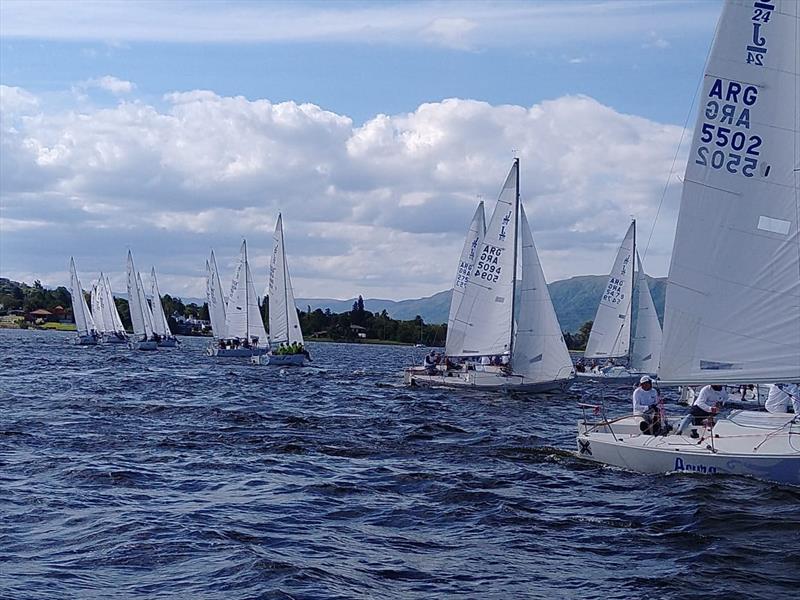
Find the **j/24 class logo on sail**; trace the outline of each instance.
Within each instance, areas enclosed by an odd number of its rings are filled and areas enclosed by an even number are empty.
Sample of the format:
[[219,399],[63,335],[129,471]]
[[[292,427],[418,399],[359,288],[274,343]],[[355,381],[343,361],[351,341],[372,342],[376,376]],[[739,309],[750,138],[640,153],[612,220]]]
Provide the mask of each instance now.
[[753,1],[753,12],[751,17],[752,31],[752,36],[746,47],[746,62],[759,67],[764,66],[764,59],[768,50],[767,39],[765,33],[772,14],[776,7],[772,2],[762,1]]
[[490,283],[498,282],[502,267],[499,262],[504,249],[489,244],[485,244],[480,257],[477,263],[473,276],[481,279]]

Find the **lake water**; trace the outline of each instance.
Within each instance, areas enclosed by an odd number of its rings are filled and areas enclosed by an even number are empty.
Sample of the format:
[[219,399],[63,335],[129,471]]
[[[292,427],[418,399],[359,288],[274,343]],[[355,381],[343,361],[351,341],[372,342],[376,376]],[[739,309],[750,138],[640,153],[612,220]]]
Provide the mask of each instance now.
[[612,412],[628,410],[628,391],[581,386],[560,397],[518,397],[402,388],[401,368],[422,360],[424,348],[309,343],[316,367],[282,371],[233,359],[211,359],[202,352],[207,340],[185,337],[180,349],[138,354],[121,347],[84,348],[71,345],[72,333],[0,330],[0,598],[405,598],[760,598],[797,597],[800,573],[800,490],[736,477],[644,476],[583,462],[572,454],[580,396],[606,397]]

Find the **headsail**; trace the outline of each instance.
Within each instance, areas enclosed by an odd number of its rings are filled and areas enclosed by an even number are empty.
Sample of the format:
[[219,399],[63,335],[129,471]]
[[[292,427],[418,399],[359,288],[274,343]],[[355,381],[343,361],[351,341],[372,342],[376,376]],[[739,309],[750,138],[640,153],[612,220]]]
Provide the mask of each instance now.
[[166,316],[162,305],[160,292],[154,267],[151,268],[151,301],[153,316],[153,329],[156,334],[163,337],[170,337],[172,336]]
[[70,286],[70,291],[73,309],[73,313],[76,325],[76,329],[79,335],[87,335],[96,331],[96,327],[90,311],[87,304],[76,270],[74,259],[70,258],[70,273],[71,277]]
[[511,364],[513,372],[537,382],[554,381],[571,377],[573,372],[573,365],[560,328],[524,209],[520,204],[521,268],[522,274],[519,296],[519,308]]
[[209,308],[209,312],[212,328],[212,332],[215,338],[222,339],[226,337],[225,327],[226,319],[226,304],[223,296],[222,289],[217,267],[214,251],[212,249],[209,261],[206,262],[207,280],[206,294]]
[[642,267],[641,258],[636,253],[638,272],[637,282],[638,296],[636,318],[636,327],[632,342],[630,366],[635,372],[655,373],[660,360],[662,337],[662,331],[645,273]]
[[285,248],[282,223],[282,217],[279,213],[275,229],[273,241],[273,250],[270,267],[269,284],[269,313],[270,343],[277,344],[284,342],[293,343],[303,343],[303,338],[300,326],[285,254]]
[[516,158],[503,186],[491,219],[486,229],[486,233],[480,245],[480,250],[454,319],[454,335],[448,341],[448,354],[454,356],[468,356],[499,355],[510,351],[512,342],[512,323],[516,269],[517,224],[519,208],[519,162]]
[[456,340],[460,340],[461,344],[466,334],[466,323],[456,320],[457,314],[481,247],[481,243],[485,232],[485,224],[484,203],[481,201],[476,209],[464,242],[458,265],[456,276],[452,290],[451,304],[449,313],[446,346],[446,355],[455,355]]
[[705,72],[701,102],[683,185],[682,197],[667,286],[663,347],[659,377],[674,383],[746,383],[800,381],[800,198],[800,58],[800,4],[795,0],[739,1],[725,3]]
[[635,239],[635,221],[632,222],[618,251],[598,308],[584,355],[587,359],[623,357],[628,355],[630,343],[631,317],[631,301],[633,286]]

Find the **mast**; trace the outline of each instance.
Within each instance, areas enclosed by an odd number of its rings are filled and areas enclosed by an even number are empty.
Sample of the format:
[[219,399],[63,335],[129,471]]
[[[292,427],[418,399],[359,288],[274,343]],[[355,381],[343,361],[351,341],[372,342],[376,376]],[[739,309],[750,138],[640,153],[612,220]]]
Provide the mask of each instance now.
[[249,292],[247,276],[248,269],[248,265],[246,244],[246,240],[243,240],[244,258],[244,273],[245,295],[245,304],[246,330],[246,338],[249,342],[250,338],[249,329]]
[[283,292],[284,290],[284,296],[285,316],[287,336],[287,345],[289,342],[289,333],[290,329],[289,322],[289,312],[290,308],[288,302],[288,287],[289,283],[288,278],[288,271],[285,250],[285,243],[282,222],[282,217],[281,220],[281,252],[283,259],[284,281]]
[[[636,281],[635,279],[637,251],[636,246],[636,220],[632,218],[633,232],[633,241],[631,259],[631,295],[629,303],[629,309],[631,313],[631,320],[633,317],[633,293]],[[629,366],[631,361],[633,341],[633,329],[632,324],[629,327],[629,340],[627,356]],[[639,324],[638,321],[638,312],[637,315],[637,329]]]
[[515,334],[514,328],[515,316],[517,268],[518,258],[518,243],[520,194],[519,175],[519,157],[514,158],[514,164],[516,168],[515,177],[515,204],[514,208],[515,214],[515,225],[513,247],[514,247],[513,256],[512,279],[511,310],[511,328],[509,347],[509,364],[511,364],[513,355],[513,346]]

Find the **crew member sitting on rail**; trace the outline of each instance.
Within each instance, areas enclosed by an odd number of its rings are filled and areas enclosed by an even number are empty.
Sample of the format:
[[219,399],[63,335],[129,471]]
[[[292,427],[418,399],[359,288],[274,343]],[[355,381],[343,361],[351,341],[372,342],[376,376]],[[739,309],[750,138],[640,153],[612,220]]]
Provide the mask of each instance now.
[[800,416],[800,386],[793,384],[784,384],[778,383],[770,386],[768,397],[766,401],[765,408],[769,413],[784,413],[788,412],[790,404],[792,406],[795,414]]

